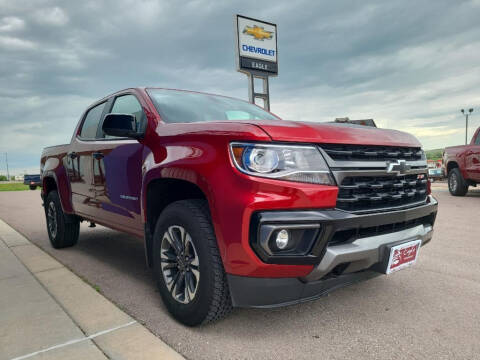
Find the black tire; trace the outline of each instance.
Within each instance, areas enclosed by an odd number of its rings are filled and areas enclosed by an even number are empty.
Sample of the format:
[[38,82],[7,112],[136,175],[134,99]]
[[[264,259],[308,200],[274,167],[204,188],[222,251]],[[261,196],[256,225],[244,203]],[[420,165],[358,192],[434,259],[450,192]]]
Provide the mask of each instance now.
[[29,185],[30,190],[36,190],[37,186],[35,185]]
[[[232,308],[231,300],[225,272],[218,248],[206,201],[195,199],[174,202],[165,208],[158,219],[154,233],[153,258],[155,275],[162,299],[168,310],[175,319],[188,326],[194,326],[218,320],[228,314]],[[185,256],[182,261],[176,251],[169,253],[169,259],[165,258],[166,251],[162,244],[167,231],[182,228],[186,234],[190,235],[189,240],[189,245],[183,245],[182,255],[192,252],[192,242],[195,255],[198,259],[198,283],[195,279],[195,293],[191,299],[187,292],[187,275],[192,279],[192,270],[184,266]],[[164,253],[163,264],[174,263],[168,268],[174,268],[169,272],[172,279],[176,276],[181,279],[171,287],[172,294],[166,281],[167,274],[162,270],[161,251]],[[175,286],[181,289],[182,283],[184,287],[184,300],[190,302],[184,303],[174,298]],[[183,266],[183,276],[179,266]]]
[[48,234],[52,246],[57,249],[74,246],[78,242],[80,227],[80,221],[76,216],[64,214],[57,191],[54,190],[48,193],[45,203],[45,210]]
[[451,195],[456,196],[464,196],[467,194],[468,190],[468,185],[465,180],[461,174],[460,170],[457,168],[453,168],[448,174],[448,187],[451,194]]

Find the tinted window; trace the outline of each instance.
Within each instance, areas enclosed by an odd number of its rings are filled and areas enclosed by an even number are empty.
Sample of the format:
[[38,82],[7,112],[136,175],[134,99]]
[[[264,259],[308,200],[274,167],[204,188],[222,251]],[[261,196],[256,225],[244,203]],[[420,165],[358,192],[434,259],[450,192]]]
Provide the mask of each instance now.
[[172,90],[158,89],[149,89],[148,92],[153,102],[163,121],[171,123],[205,122],[212,121],[237,120],[252,120],[256,119],[271,120],[280,120],[277,117],[250,103],[239,100],[226,97],[206,94]]
[[98,127],[104,107],[105,107],[105,102],[96,106],[89,110],[87,114],[83,123],[82,128],[80,135],[82,138],[91,139],[97,138],[96,137]]
[[143,111],[141,106],[135,96],[131,95],[125,95],[117,98],[114,103],[111,113],[126,114],[130,114],[135,116],[136,122],[136,126],[137,130],[140,123],[143,118]]
[[476,138],[475,145],[480,145],[480,132],[479,132]]

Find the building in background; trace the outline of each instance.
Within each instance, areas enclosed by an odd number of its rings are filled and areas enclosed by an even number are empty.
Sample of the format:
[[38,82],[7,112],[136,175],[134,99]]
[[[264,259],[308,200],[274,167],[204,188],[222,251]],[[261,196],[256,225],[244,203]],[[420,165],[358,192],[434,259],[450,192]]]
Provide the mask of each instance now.
[[377,127],[376,124],[373,119],[365,119],[355,120],[351,120],[347,117],[343,117],[345,118],[337,118],[336,117],[335,122],[342,123],[350,123],[360,125],[375,127]]

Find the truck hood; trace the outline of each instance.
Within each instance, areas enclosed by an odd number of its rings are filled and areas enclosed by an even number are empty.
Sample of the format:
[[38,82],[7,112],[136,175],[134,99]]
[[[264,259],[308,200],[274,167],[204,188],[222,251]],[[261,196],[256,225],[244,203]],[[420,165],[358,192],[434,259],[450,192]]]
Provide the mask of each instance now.
[[470,144],[466,145],[461,145],[445,147],[444,152],[450,154],[458,153],[470,147]]
[[258,126],[266,132],[274,141],[297,142],[322,143],[349,144],[368,145],[391,146],[421,147],[420,142],[412,135],[401,131],[382,129],[360,125],[341,123],[326,123],[300,122],[280,120],[249,120],[248,123]]

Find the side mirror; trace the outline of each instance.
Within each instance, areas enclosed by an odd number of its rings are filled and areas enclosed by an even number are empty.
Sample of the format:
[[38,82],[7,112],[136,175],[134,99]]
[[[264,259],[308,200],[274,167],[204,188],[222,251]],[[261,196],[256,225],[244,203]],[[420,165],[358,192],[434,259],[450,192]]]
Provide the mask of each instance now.
[[137,139],[141,137],[141,134],[136,131],[136,125],[135,116],[130,114],[118,114],[110,113],[105,116],[102,127],[104,133],[111,136],[133,138]]

